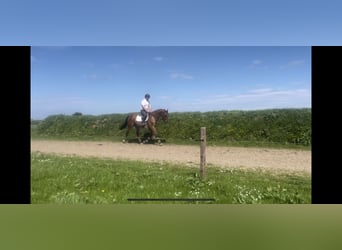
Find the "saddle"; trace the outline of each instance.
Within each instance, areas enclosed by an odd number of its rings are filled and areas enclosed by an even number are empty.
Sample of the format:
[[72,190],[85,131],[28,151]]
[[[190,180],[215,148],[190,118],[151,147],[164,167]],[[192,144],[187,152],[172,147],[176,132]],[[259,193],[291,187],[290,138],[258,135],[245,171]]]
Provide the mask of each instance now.
[[[136,117],[135,121],[138,122],[142,122],[142,115],[140,114],[139,113]],[[147,122],[149,118],[149,114],[148,113],[145,121],[146,122]]]

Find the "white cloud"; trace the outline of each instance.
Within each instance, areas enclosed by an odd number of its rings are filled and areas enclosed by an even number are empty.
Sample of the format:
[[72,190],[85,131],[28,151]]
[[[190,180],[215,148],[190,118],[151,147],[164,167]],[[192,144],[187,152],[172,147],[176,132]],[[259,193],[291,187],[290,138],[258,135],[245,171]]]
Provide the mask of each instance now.
[[83,79],[84,78],[87,80],[97,80],[98,78],[97,74],[90,74],[86,75],[83,75]]
[[163,100],[168,100],[172,98],[169,96],[159,96],[156,98]]
[[109,81],[113,79],[112,75],[100,75],[93,73],[91,74],[86,74],[82,75],[82,78],[88,81]]
[[120,65],[116,63],[111,63],[113,64],[109,64],[109,68],[112,69],[116,69],[120,67]]
[[275,90],[266,88],[261,89],[255,89],[244,93],[236,94],[223,94],[208,96],[201,99],[186,100],[178,107],[187,107],[196,110],[201,111],[224,110],[253,110],[260,109],[283,108],[292,108],[311,107],[311,90],[307,89],[279,90]]
[[159,62],[164,60],[164,58],[162,57],[155,57],[153,58],[155,61],[159,61]]
[[290,61],[286,64],[280,67],[283,69],[286,68],[295,67],[299,66],[304,65],[305,61],[303,60],[294,60]]
[[63,114],[67,114],[69,115],[75,112],[79,112],[86,113],[90,111],[88,107],[92,107],[97,104],[90,100],[81,97],[75,96],[49,96],[45,98],[31,99],[31,115],[34,114],[33,119],[43,119],[50,115]]
[[263,61],[259,60],[260,59],[256,59],[252,61],[248,67],[248,68],[255,69],[266,69],[267,67],[268,66],[264,65]]
[[36,105],[40,105],[44,107],[52,105],[52,107],[69,106],[67,105],[76,104],[80,104],[84,105],[85,104],[89,104],[89,101],[81,97],[75,96],[49,96],[45,98],[35,99],[31,100],[31,103]]
[[172,79],[177,79],[188,80],[192,80],[193,78],[193,76],[191,75],[186,74],[182,73],[171,73],[170,76]]
[[270,92],[273,90],[269,88],[259,88],[261,89],[256,89],[249,91],[252,93],[263,93]]
[[260,60],[255,60],[251,63],[254,65],[259,65],[263,62]]
[[88,68],[94,68],[95,64],[92,62],[83,62],[82,61],[81,66]]

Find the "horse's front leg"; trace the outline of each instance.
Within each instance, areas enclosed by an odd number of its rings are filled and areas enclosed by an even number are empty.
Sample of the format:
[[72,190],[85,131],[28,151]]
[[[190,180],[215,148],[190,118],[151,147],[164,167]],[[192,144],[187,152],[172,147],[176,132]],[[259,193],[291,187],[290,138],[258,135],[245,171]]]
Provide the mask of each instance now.
[[155,139],[156,135],[157,135],[157,131],[155,127],[153,126],[150,127],[151,134],[151,138],[154,139]]
[[141,142],[140,133],[140,129],[137,125],[136,128],[136,136],[138,140],[139,143],[143,143]]

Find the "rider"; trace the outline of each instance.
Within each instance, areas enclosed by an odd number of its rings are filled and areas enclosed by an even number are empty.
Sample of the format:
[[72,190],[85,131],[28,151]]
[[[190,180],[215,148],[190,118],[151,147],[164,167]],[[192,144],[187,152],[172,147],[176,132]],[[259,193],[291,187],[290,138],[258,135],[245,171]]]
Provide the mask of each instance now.
[[150,99],[150,95],[149,94],[145,94],[145,96],[143,100],[142,98],[141,105],[141,109],[142,121],[143,125],[146,125],[146,121],[145,121],[147,117],[147,114],[151,112],[152,112],[152,108],[149,100]]

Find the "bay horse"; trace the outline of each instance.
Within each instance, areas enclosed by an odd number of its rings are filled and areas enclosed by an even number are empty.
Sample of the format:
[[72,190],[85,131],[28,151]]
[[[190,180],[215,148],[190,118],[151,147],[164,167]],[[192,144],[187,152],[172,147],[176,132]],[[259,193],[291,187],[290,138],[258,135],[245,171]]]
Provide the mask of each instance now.
[[[168,110],[164,109],[158,109],[148,114],[147,126],[151,134],[152,139],[156,139],[155,138],[157,134],[156,126],[157,122],[161,119],[165,122],[169,121],[168,120]],[[126,141],[129,133],[130,131],[133,127],[134,126],[136,130],[136,135],[139,142],[140,143],[141,143],[140,134],[140,129],[144,127],[145,126],[141,123],[143,122],[136,121],[137,116],[141,114],[138,113],[135,113],[128,115],[125,120],[124,123],[121,124],[119,128],[121,130],[127,127],[126,136],[124,141]]]

